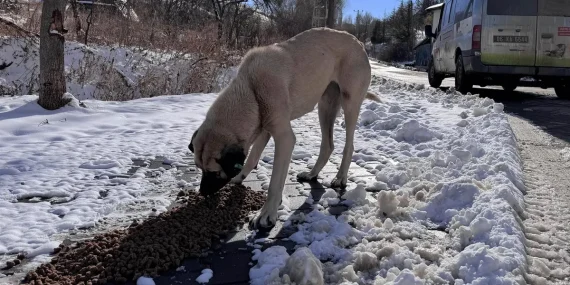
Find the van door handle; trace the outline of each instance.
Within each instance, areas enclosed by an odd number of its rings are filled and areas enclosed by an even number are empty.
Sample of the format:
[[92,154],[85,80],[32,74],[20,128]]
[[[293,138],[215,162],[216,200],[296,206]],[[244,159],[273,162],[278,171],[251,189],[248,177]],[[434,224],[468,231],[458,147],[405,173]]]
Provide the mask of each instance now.
[[498,29],[499,32],[503,32],[505,30],[501,29]]
[[545,34],[542,34],[541,37],[543,39],[552,39],[554,37],[553,34],[549,33]]
[[519,32],[521,32],[521,29],[516,29],[517,34]]

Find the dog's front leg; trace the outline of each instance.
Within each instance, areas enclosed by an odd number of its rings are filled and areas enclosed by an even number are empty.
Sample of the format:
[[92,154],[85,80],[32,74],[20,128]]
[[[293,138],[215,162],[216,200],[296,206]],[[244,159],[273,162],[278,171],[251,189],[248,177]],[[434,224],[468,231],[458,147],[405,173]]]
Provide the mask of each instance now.
[[267,131],[262,131],[260,135],[256,139],[248,157],[246,163],[240,173],[235,177],[230,182],[236,184],[241,184],[243,181],[257,165],[262,154],[271,136]]
[[275,156],[273,166],[272,175],[269,186],[267,199],[259,214],[251,221],[251,226],[257,228],[269,228],[275,225],[277,220],[277,212],[282,200],[282,194],[290,163],[292,154],[296,140],[295,136],[291,127],[290,122],[288,120],[279,126],[276,126],[271,128],[270,132],[275,142]]

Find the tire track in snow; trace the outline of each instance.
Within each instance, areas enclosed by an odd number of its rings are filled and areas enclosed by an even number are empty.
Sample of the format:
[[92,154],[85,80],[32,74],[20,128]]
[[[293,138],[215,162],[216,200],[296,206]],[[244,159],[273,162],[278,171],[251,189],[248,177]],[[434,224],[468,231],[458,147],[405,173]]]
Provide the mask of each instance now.
[[570,179],[568,172],[570,165],[570,161],[561,153],[568,144],[552,137],[523,119],[511,116],[509,120],[519,143],[519,147],[524,165],[524,171],[528,192],[525,197],[526,211],[526,218],[524,222],[528,257],[528,283],[533,284],[570,284],[570,228]]

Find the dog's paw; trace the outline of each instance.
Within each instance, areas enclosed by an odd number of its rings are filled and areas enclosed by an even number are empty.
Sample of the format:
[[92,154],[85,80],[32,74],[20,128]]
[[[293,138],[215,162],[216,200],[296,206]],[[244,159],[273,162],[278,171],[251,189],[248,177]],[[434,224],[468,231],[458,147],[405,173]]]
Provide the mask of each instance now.
[[277,210],[268,209],[264,206],[258,214],[250,221],[249,225],[251,229],[269,229],[273,228],[276,224],[277,218]]
[[310,172],[303,172],[298,174],[297,175],[297,179],[300,181],[312,181],[317,179],[317,176],[312,176]]
[[334,179],[333,180],[331,183],[331,188],[333,188],[346,189],[347,185],[347,178],[338,178],[338,177]]
[[230,183],[239,185],[243,183],[243,182],[247,176],[248,175],[242,174],[241,173],[239,174],[235,177],[230,180]]

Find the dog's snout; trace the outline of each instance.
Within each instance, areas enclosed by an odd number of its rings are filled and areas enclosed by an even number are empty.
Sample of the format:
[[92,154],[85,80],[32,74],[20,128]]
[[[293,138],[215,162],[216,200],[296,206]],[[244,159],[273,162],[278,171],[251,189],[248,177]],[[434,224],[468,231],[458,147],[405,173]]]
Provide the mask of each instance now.
[[201,195],[206,196],[212,195],[222,189],[229,181],[228,179],[224,179],[220,177],[217,173],[213,172],[203,172],[199,191]]

